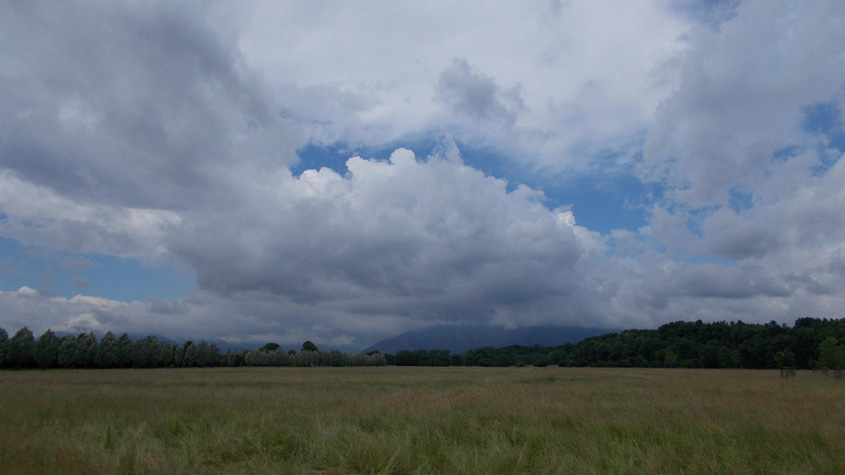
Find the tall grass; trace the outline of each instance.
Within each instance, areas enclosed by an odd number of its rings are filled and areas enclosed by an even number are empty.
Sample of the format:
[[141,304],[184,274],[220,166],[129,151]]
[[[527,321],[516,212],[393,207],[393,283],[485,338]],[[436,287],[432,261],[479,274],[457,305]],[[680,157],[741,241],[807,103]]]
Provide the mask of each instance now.
[[806,372],[786,381],[772,371],[535,368],[231,368],[151,370],[25,371],[0,373],[0,473],[841,473],[845,463],[845,383]]

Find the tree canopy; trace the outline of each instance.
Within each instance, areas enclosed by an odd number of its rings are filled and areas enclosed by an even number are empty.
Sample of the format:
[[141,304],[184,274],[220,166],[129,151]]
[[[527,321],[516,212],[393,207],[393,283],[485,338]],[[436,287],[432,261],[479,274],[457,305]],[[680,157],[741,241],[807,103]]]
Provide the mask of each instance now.
[[[555,347],[513,345],[502,348],[480,348],[468,351],[459,364],[480,366],[534,365],[639,367],[732,368],[751,368],[762,369],[782,367],[809,369],[818,367],[837,368],[845,366],[845,319],[821,319],[805,317],[797,320],[794,326],[779,325],[774,321],[764,324],[746,324],[741,321],[705,323],[699,320],[694,322],[677,321],[665,324],[653,330],[626,330],[619,333],[610,333]],[[401,351],[386,357],[397,365],[416,365],[439,366],[452,364],[448,351],[440,350]]]

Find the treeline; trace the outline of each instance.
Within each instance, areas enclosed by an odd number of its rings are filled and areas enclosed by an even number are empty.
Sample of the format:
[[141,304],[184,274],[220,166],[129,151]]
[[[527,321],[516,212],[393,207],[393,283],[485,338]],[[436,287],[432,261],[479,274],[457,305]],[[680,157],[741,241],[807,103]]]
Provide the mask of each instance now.
[[463,365],[486,366],[543,366],[644,367],[731,368],[765,369],[787,367],[802,369],[841,368],[845,365],[845,319],[821,319],[799,318],[792,327],[771,322],[764,324],[746,324],[741,321],[708,323],[679,321],[663,325],[655,330],[627,330],[620,333],[611,333],[556,347],[528,346],[512,346],[501,348],[482,348],[468,351],[465,355],[450,354],[448,350],[435,350],[401,351],[393,355],[386,355],[389,364],[414,366],[456,366]]
[[741,322],[676,322],[665,324],[654,330],[628,330],[618,333],[611,333],[556,347],[518,346],[469,350],[466,354],[452,354],[447,350],[400,351],[394,355],[371,352],[367,354],[347,354],[337,350],[321,351],[310,340],[303,343],[301,351],[282,349],[277,343],[269,343],[258,349],[241,352],[229,351],[223,356],[215,343],[188,341],[182,346],[150,336],[133,341],[125,332],[118,337],[108,331],[99,341],[93,332],[62,336],[48,330],[36,339],[28,328],[22,328],[10,338],[4,329],[0,327],[0,368],[141,368],[239,366],[379,366],[387,364],[402,366],[548,366],[728,368],[766,369],[787,367],[801,369],[841,369],[845,364],[845,319],[799,318],[792,327],[771,322],[764,324],[748,324]]
[[[385,357],[382,353],[375,351],[364,354],[359,353],[353,354],[344,353],[338,350],[320,351],[312,342],[304,342],[303,350],[298,353],[294,350],[285,351],[275,343],[269,343],[257,351],[246,351],[243,357],[243,364],[250,366],[323,366],[330,367],[353,366],[382,366],[387,364]],[[237,354],[229,353],[229,363],[231,367],[237,365],[237,360],[231,361],[232,357],[237,358]]]
[[160,341],[154,335],[132,341],[126,332],[118,337],[108,331],[99,341],[93,332],[74,335],[58,336],[49,329],[36,339],[28,328],[24,327],[10,338],[4,329],[0,327],[0,368],[6,369],[53,368],[74,368],[78,369],[195,367],[238,366],[373,366],[387,364],[384,355],[375,351],[367,355],[357,354],[351,355],[335,350],[329,352],[321,351],[310,341],[305,342],[301,351],[290,350],[286,352],[277,344],[269,343],[261,348],[242,352],[229,351],[223,356],[216,343],[186,341],[185,345],[177,345],[167,341]]

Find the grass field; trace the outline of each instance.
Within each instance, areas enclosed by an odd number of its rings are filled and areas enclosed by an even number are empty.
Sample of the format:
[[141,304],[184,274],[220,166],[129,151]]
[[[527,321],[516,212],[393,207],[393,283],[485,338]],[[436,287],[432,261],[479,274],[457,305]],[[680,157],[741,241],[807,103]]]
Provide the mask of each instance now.
[[209,369],[0,371],[0,473],[647,473],[845,473],[845,381],[800,371],[795,379],[784,380],[774,371],[540,368],[222,368]]

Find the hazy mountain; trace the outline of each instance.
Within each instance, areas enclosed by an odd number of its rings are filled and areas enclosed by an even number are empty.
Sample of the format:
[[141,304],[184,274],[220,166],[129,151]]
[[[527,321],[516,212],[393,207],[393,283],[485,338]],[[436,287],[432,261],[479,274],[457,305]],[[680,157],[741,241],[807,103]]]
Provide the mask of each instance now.
[[477,325],[460,325],[458,326],[436,326],[425,330],[406,333],[378,342],[363,351],[366,352],[374,350],[392,354],[402,350],[417,350],[448,349],[453,353],[464,353],[469,350],[484,347],[503,347],[513,345],[525,345],[558,346],[567,343],[574,343],[593,336],[620,331],[616,330],[559,326],[544,326],[509,329]]

